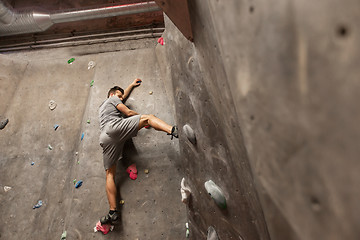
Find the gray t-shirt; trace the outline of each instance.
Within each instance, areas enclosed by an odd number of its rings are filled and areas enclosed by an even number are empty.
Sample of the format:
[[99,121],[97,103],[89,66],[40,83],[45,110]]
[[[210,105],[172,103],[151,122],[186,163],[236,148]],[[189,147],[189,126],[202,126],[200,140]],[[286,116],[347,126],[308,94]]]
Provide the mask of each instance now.
[[123,119],[124,117],[122,113],[116,108],[118,104],[123,104],[119,97],[115,96],[113,96],[107,99],[100,105],[99,110],[100,130],[102,131],[107,123],[110,122]]

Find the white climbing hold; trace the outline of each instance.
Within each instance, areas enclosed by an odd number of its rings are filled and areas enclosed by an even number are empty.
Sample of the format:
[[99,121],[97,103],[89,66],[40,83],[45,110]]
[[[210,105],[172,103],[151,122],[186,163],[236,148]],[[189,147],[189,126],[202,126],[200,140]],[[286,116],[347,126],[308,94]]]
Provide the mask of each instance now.
[[181,190],[182,202],[186,204],[188,203],[190,195],[191,195],[191,190],[190,188],[185,186],[185,178],[182,178],[181,185]]
[[7,192],[12,189],[12,188],[8,186],[4,186],[4,191]]
[[219,239],[216,231],[212,226],[210,226],[207,231],[208,235],[207,234],[207,239],[205,240],[217,240]]
[[226,199],[221,189],[211,180],[208,181],[204,183],[205,187],[208,193],[214,200],[217,205],[224,209],[227,207]]
[[94,61],[90,61],[88,64],[88,70],[95,67],[96,63]]
[[196,136],[192,128],[187,124],[186,123],[183,127],[183,130],[188,139],[191,143],[195,145],[196,143]]
[[50,100],[49,105],[50,110],[54,110],[56,108],[57,104],[54,100]]

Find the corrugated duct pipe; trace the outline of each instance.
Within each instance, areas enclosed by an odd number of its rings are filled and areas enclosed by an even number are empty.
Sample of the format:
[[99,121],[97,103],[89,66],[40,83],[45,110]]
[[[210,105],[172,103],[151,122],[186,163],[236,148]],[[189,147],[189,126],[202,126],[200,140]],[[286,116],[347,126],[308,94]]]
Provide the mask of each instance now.
[[28,33],[43,32],[54,24],[83,20],[111,17],[123,15],[129,15],[141,13],[157,11],[161,10],[154,1],[152,1],[122,5],[115,5],[96,8],[91,8],[73,9],[66,11],[60,11],[49,13],[43,10],[34,9],[26,12],[19,12],[15,11],[10,7],[8,7],[0,0],[0,36],[7,36]]

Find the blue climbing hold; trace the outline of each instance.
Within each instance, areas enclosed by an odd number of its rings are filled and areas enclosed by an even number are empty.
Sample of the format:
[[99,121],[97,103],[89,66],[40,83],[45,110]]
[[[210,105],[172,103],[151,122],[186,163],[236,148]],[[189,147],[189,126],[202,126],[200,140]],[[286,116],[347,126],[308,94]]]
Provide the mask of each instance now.
[[82,133],[81,137],[81,141],[82,141],[84,137],[84,133]]
[[40,208],[41,207],[43,203],[42,200],[39,200],[37,204],[33,206],[33,209],[38,208]]
[[56,131],[58,129],[59,125],[57,124],[54,125],[54,130]]
[[83,181],[81,180],[77,181],[77,183],[75,184],[75,188],[78,188],[82,186]]

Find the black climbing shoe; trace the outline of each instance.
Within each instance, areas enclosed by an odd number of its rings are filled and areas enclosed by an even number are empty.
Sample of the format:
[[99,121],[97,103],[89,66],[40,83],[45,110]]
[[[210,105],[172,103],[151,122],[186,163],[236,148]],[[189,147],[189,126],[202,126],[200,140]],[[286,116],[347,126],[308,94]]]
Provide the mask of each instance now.
[[10,120],[7,119],[0,121],[0,130],[4,128],[5,128],[5,127],[9,121]]
[[171,139],[172,141],[173,137],[178,138],[178,129],[176,125],[175,124],[172,128],[171,133],[166,134],[169,135],[171,135]]
[[116,224],[118,222],[119,218],[118,212],[115,211],[113,214],[108,213],[107,215],[102,217],[100,220],[101,224]]

